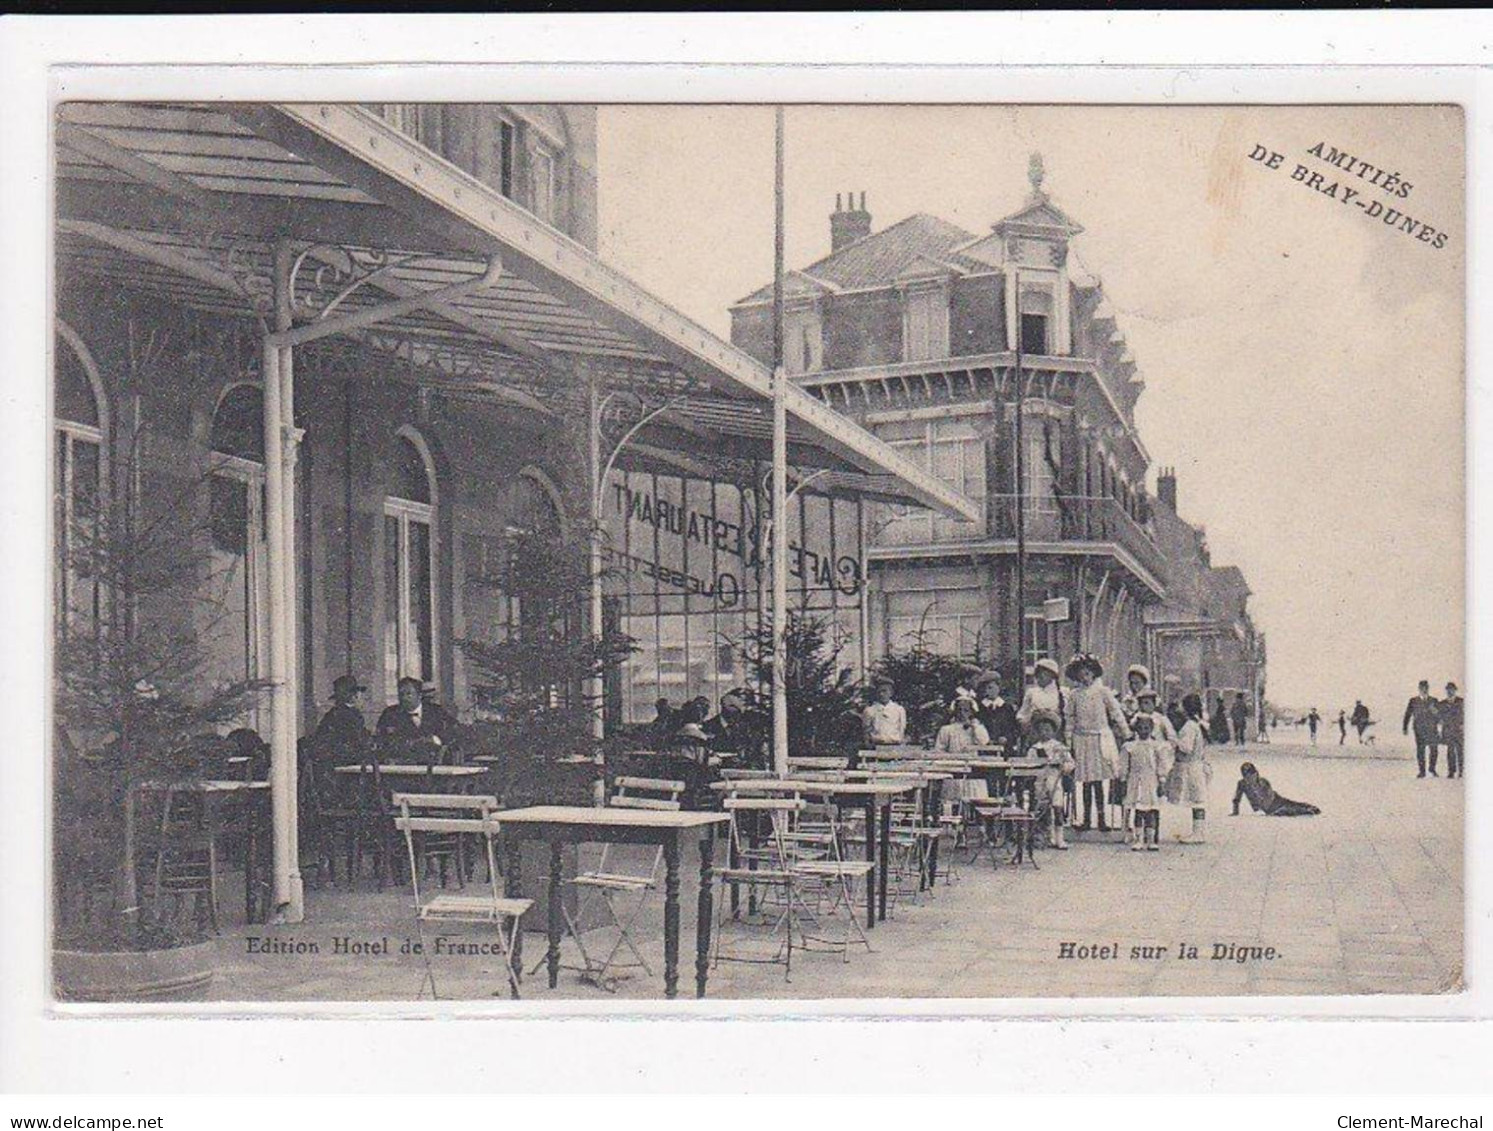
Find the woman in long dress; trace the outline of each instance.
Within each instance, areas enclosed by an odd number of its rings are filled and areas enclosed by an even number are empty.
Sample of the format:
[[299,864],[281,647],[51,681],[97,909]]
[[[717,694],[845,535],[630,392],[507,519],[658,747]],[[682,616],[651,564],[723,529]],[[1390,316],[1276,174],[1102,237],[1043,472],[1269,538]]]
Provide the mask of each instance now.
[[1211,768],[1207,758],[1207,739],[1203,724],[1204,710],[1201,699],[1195,692],[1184,697],[1183,708],[1187,718],[1177,737],[1173,767],[1168,779],[1168,799],[1171,803],[1189,805],[1192,809],[1192,830],[1190,835],[1181,838],[1181,843],[1196,844],[1204,843],[1205,808]]
[[1075,761],[1075,778],[1080,784],[1083,800],[1083,822],[1079,827],[1086,830],[1092,827],[1092,810],[1098,808],[1098,829],[1108,831],[1105,813],[1105,781],[1113,777],[1115,769],[1111,758],[1107,758],[1103,733],[1109,729],[1116,751],[1119,743],[1130,740],[1131,732],[1121,707],[1112,690],[1099,681],[1103,671],[1102,665],[1094,655],[1081,653],[1070,660],[1065,673],[1076,684],[1066,695],[1068,737]]

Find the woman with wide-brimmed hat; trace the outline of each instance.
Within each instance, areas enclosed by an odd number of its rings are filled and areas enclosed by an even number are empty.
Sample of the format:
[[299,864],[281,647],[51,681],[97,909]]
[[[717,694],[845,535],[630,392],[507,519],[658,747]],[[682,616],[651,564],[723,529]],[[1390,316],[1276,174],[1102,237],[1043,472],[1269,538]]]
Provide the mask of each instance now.
[[[1033,670],[1034,682],[1025,688],[1021,705],[1017,711],[1017,720],[1024,733],[1030,735],[1032,728],[1032,719],[1037,711],[1044,710],[1055,712],[1061,721],[1065,720],[1065,695],[1060,683],[1061,670],[1055,660],[1045,657],[1036,661]],[[1059,737],[1062,737],[1063,728],[1060,724]]]
[[1119,743],[1130,740],[1131,732],[1121,707],[1112,690],[1100,682],[1104,667],[1093,654],[1079,653],[1069,661],[1064,673],[1076,684],[1066,694],[1068,740],[1075,759],[1075,779],[1079,782],[1083,800],[1083,830],[1092,827],[1092,810],[1098,808],[1098,828],[1103,832],[1109,830],[1105,814],[1105,782],[1114,776],[1115,768],[1105,751],[1104,731],[1111,730],[1117,751]]

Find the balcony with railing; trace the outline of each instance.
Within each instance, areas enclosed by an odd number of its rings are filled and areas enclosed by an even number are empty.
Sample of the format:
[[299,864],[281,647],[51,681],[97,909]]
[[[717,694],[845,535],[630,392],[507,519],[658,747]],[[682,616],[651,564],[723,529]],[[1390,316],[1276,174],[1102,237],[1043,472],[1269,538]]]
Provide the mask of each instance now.
[[[1066,545],[1085,552],[1107,545],[1114,547],[1147,575],[1144,579],[1158,594],[1165,583],[1165,557],[1148,531],[1115,499],[1108,497],[1046,495],[1024,499],[1025,541],[1030,550],[1041,553],[1062,552]],[[993,495],[987,499],[988,526],[942,519],[920,511],[892,517],[871,539],[873,557],[915,548],[973,550],[977,545],[1001,552],[1014,551],[1016,541],[1018,500],[1016,495]]]

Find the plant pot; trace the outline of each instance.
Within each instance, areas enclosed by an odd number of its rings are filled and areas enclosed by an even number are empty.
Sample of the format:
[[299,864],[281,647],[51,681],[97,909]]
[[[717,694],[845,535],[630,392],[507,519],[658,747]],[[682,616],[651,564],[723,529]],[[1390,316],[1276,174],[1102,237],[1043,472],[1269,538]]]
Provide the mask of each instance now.
[[208,940],[198,943],[169,949],[98,952],[53,948],[53,985],[56,998],[63,1002],[135,1002],[204,1000],[216,970],[216,942]]

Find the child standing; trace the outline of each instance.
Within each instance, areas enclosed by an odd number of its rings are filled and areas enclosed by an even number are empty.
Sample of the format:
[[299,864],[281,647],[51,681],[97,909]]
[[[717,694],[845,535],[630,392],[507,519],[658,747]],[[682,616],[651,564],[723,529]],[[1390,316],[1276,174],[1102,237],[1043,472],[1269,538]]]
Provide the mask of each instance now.
[[1033,713],[1031,723],[1035,739],[1030,751],[1032,756],[1043,759],[1044,764],[1035,782],[1035,796],[1038,814],[1045,817],[1048,826],[1049,846],[1059,850],[1067,850],[1064,836],[1066,797],[1062,784],[1064,776],[1072,772],[1075,764],[1071,752],[1057,737],[1061,722],[1056,712],[1040,709]]
[[1187,718],[1177,737],[1174,771],[1168,778],[1168,798],[1173,804],[1189,804],[1192,809],[1192,832],[1181,839],[1183,843],[1204,844],[1205,805],[1211,770],[1206,754],[1207,741],[1203,720],[1203,706],[1200,696],[1192,692],[1184,698],[1183,708]]
[[1155,723],[1150,713],[1137,713],[1132,725],[1136,736],[1124,745],[1121,752],[1121,768],[1126,786],[1126,796],[1138,834],[1131,844],[1132,851],[1159,851],[1160,806],[1159,801],[1160,786],[1169,771],[1169,744],[1153,737]]

